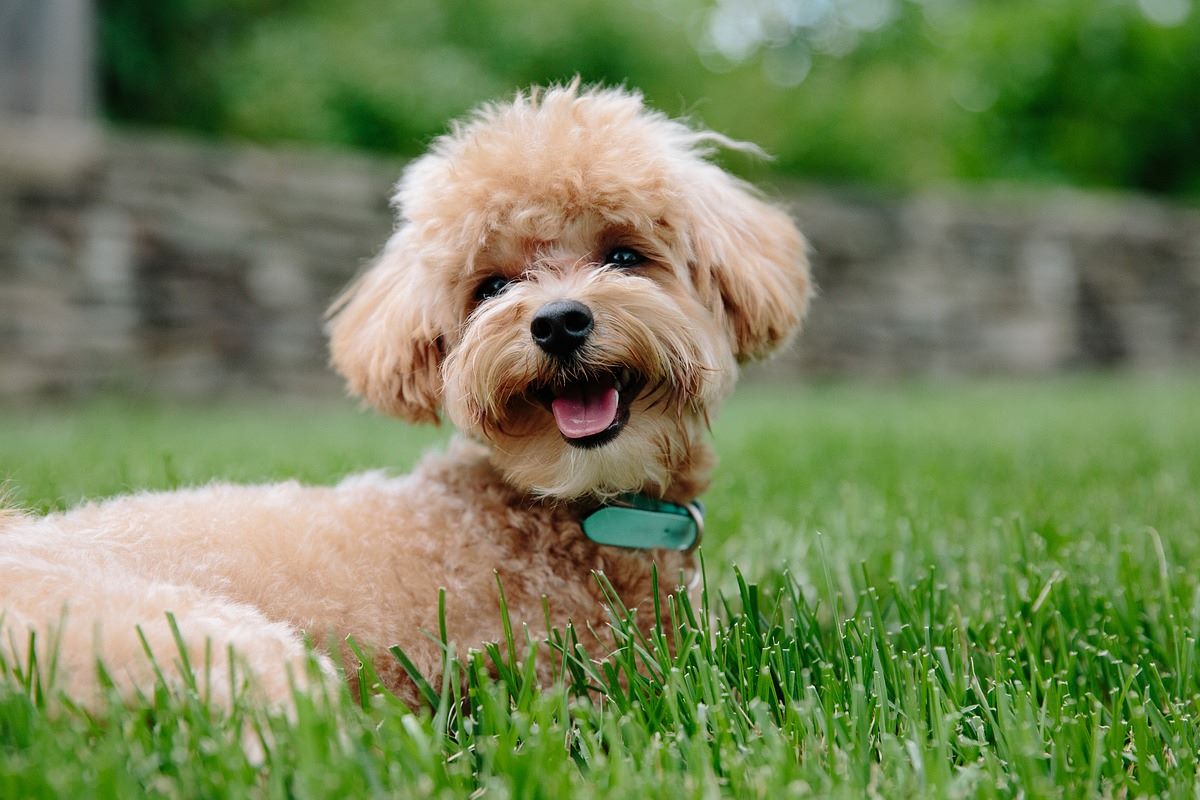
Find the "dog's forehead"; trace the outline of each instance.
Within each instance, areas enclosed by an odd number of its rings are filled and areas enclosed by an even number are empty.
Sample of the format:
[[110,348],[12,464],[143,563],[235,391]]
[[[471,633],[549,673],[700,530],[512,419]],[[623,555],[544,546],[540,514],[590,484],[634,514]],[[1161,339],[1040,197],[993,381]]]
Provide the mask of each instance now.
[[476,247],[492,232],[502,230],[524,239],[555,239],[573,221],[594,216],[611,225],[646,231],[679,213],[689,166],[699,160],[687,138],[693,134],[685,126],[644,108],[639,98],[621,93],[604,93],[596,95],[546,97],[540,104],[526,100],[487,109],[469,124],[457,127],[405,173],[397,198],[403,217],[410,222],[456,236],[465,245]]
[[626,226],[613,224],[603,216],[595,212],[585,211],[577,215],[563,216],[547,208],[544,215],[522,214],[524,224],[500,228],[487,235],[479,252],[485,261],[498,262],[512,261],[526,268],[534,261],[544,258],[577,260],[586,257],[597,247],[645,235]]

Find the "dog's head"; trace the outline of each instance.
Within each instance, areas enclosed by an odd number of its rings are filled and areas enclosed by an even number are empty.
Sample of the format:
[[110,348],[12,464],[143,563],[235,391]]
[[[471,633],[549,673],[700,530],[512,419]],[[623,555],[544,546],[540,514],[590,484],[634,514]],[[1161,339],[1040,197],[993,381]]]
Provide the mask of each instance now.
[[733,143],[645,108],[639,95],[620,90],[580,90],[574,85],[519,96],[511,103],[485,106],[442,138],[405,170],[395,197],[399,226],[374,264],[334,304],[330,325],[332,363],[347,379],[352,390],[385,412],[414,421],[436,421],[440,407],[461,431],[491,446],[494,462],[516,487],[567,499],[639,491],[662,494],[688,463],[708,421],[736,379],[737,363],[764,355],[785,342],[799,327],[810,291],[804,240],[785,213],[760,199],[751,188],[706,160],[713,148]]

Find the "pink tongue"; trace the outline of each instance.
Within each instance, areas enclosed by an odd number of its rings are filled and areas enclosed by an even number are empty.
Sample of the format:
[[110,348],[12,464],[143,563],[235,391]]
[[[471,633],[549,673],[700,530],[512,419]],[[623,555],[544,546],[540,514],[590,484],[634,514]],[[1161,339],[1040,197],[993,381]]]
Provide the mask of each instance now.
[[613,423],[617,412],[619,395],[615,387],[610,386],[605,388],[595,387],[587,387],[554,398],[551,404],[552,411],[559,430],[565,437],[573,439],[594,435],[603,431]]

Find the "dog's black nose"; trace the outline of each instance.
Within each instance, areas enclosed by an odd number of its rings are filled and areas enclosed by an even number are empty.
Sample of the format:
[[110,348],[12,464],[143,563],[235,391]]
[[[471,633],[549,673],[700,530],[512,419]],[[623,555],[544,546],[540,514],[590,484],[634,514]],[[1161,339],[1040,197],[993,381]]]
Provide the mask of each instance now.
[[532,338],[539,347],[548,354],[563,357],[571,354],[584,343],[594,326],[592,311],[585,304],[572,300],[555,300],[541,307],[534,316],[530,328]]

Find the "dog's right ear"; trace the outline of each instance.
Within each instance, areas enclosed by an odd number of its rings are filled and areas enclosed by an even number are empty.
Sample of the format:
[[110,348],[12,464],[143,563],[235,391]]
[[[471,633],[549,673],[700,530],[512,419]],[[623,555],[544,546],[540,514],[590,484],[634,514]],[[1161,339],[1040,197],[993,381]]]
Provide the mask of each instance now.
[[396,231],[377,260],[336,299],[327,313],[332,366],[347,380],[350,390],[383,412],[414,422],[437,422],[442,393],[441,364],[446,334],[451,321],[443,317],[449,305],[441,295],[440,284],[422,258],[409,226]]

